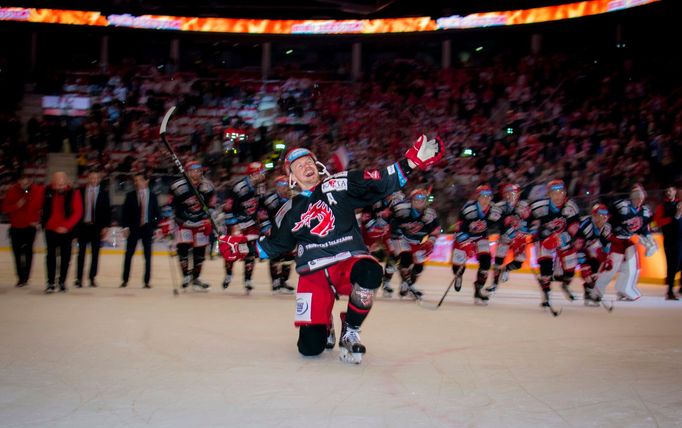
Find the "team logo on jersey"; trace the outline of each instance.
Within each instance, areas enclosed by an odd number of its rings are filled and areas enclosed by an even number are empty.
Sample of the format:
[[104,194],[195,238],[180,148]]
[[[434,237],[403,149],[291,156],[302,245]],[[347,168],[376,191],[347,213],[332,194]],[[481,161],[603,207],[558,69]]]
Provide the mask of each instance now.
[[471,222],[469,226],[469,231],[474,234],[476,234],[484,232],[487,228],[487,222],[484,220],[478,220]]
[[624,223],[627,228],[629,232],[634,233],[641,229],[643,225],[643,222],[641,217],[637,216],[631,218],[624,222]]
[[381,176],[379,170],[375,169],[366,169],[363,176],[365,180],[380,180]]
[[347,179],[345,178],[337,179],[331,178],[322,183],[321,188],[322,192],[339,191],[347,190]]
[[[335,224],[335,218],[330,208],[322,201],[318,201],[313,204],[309,204],[307,211],[301,215],[300,221],[295,224],[292,230],[294,232],[299,231],[303,226],[310,228],[310,233],[322,237],[326,237],[330,231],[334,230]],[[311,228],[312,220],[317,220],[318,224]]]
[[242,204],[246,213],[250,215],[253,215],[256,211],[258,203],[258,200],[255,198],[250,198],[245,201]]
[[547,223],[547,229],[553,231],[553,232],[562,231],[566,228],[566,219],[562,217],[559,217],[554,219]]

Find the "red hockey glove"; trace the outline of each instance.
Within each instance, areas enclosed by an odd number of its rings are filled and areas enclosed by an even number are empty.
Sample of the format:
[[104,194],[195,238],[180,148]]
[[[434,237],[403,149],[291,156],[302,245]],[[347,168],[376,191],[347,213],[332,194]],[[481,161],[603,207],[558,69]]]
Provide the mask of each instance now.
[[227,261],[235,261],[244,259],[249,253],[246,237],[242,235],[236,236],[228,235],[224,235],[219,237],[218,241],[219,245],[219,250],[223,257]]
[[426,256],[430,255],[433,252],[434,248],[434,242],[430,239],[419,245],[419,250],[423,251]]
[[525,251],[526,246],[527,242],[527,235],[522,233],[518,233],[513,239],[510,245],[510,249],[512,250],[514,254],[519,254]]
[[205,235],[208,236],[211,234],[212,230],[212,224],[210,220],[208,219],[204,219],[201,228],[202,230]]
[[600,270],[603,271],[609,271],[613,269],[613,263],[610,257],[607,257],[602,263]]
[[407,159],[414,163],[419,169],[424,169],[439,161],[443,157],[444,149],[443,143],[438,136],[429,140],[425,135],[421,135],[417,140],[413,146],[407,151],[405,155]]

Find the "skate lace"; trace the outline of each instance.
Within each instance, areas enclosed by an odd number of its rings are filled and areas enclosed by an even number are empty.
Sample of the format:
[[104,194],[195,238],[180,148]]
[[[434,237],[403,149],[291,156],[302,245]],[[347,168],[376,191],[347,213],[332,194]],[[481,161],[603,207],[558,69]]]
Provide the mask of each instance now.
[[345,343],[352,344],[361,342],[359,334],[361,330],[352,329],[348,328],[343,337],[344,344]]

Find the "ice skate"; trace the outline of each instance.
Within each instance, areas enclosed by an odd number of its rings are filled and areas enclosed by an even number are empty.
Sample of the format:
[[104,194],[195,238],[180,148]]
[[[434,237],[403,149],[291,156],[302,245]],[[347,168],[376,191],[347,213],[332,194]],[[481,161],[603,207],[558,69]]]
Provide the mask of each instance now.
[[483,284],[474,284],[475,286],[474,303],[478,305],[485,306],[488,304],[489,296],[485,295],[481,292],[483,288]]
[[386,281],[383,282],[382,291],[382,296],[385,298],[391,298],[393,294],[394,290],[390,285],[390,282]]
[[347,327],[340,341],[340,356],[341,361],[353,364],[360,364],[362,360],[363,355],[366,351],[365,347],[361,342],[358,329]]
[[223,289],[227,289],[228,288],[230,284],[232,279],[232,275],[231,274],[227,274],[224,279],[222,285]]
[[461,275],[456,275],[454,285],[454,289],[457,293],[458,292],[461,290],[462,286],[462,281],[463,279]]
[[628,301],[630,302],[635,301],[639,298],[633,298],[621,292],[618,292],[617,295],[618,300],[621,301]]
[[48,283],[46,288],[44,292],[47,294],[52,294],[55,290],[55,285],[52,283]]
[[335,331],[333,325],[330,325],[330,326],[325,347],[327,349],[333,349],[335,345],[336,339]]
[[195,278],[192,282],[192,287],[194,291],[206,291],[210,288],[209,284],[202,281],[198,278]]
[[295,288],[291,286],[285,281],[283,281],[280,287],[280,291],[284,294],[293,294],[295,290]]
[[182,288],[185,289],[191,284],[192,280],[192,276],[190,275],[185,275],[183,278],[182,284]]
[[250,295],[250,294],[254,287],[253,288],[252,280],[246,280],[244,284],[245,291],[246,295]]
[[402,282],[404,283],[401,283],[399,294],[400,294],[401,298],[409,296],[413,297],[413,298],[418,300],[419,298],[420,300],[423,295],[423,293],[412,285],[407,282]]
[[271,287],[273,295],[274,294],[276,294],[282,291],[279,277],[278,279],[273,279]]
[[601,298],[592,294],[591,292],[586,290],[584,294],[584,305],[588,307],[599,307]]

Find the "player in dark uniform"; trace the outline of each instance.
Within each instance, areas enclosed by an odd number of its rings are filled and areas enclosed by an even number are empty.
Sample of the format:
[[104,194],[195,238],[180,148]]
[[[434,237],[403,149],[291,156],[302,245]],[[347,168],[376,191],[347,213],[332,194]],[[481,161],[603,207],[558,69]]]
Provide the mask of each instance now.
[[[537,243],[536,248],[540,273],[538,280],[543,294],[542,306],[551,308],[550,299],[551,284],[552,280],[561,282],[561,287],[567,298],[571,301],[575,299],[569,288],[577,263],[577,256],[573,244],[573,237],[577,232],[580,220],[578,207],[573,201],[567,198],[564,182],[560,180],[551,180],[547,186],[549,198],[537,200],[531,204],[531,233]],[[555,258],[561,273],[555,275]]]
[[[181,178],[170,185],[171,198],[171,205],[175,213],[176,229],[176,240],[177,252],[183,276],[182,288],[187,288],[191,283],[195,290],[205,290],[209,288],[208,284],[200,280],[200,276],[203,262],[206,256],[206,248],[209,243],[209,235],[213,233],[211,223],[200,202],[195,195],[184,178]],[[198,162],[192,161],[186,164],[185,169],[192,184],[198,191],[209,208],[213,208],[215,203],[215,193],[213,184],[203,176],[203,168]],[[192,249],[192,271],[189,267],[189,253]]]
[[[500,282],[504,283],[508,280],[509,272],[520,269],[526,258],[526,249],[529,233],[527,220],[530,215],[530,207],[527,201],[518,200],[522,189],[516,184],[506,184],[502,190],[503,200],[495,204],[492,209],[491,220],[498,223],[500,233],[497,245],[493,267],[493,284],[485,290],[490,293],[496,290]],[[505,265],[504,261],[510,250],[513,254],[514,259]]]
[[[288,179],[289,178],[283,175],[275,178],[274,182],[275,190],[264,197],[261,204],[267,211],[268,219],[261,222],[261,234],[267,236],[272,235],[276,231],[275,219],[276,214],[282,206],[288,202],[290,198],[290,189]],[[272,284],[272,289],[273,293],[279,292],[286,293],[294,293],[294,288],[287,283],[289,278],[294,258],[293,252],[274,259],[269,259],[269,267]]]
[[620,300],[631,301],[638,300],[641,294],[637,287],[637,283],[639,275],[639,264],[637,250],[635,244],[631,239],[635,235],[639,235],[639,241],[645,248],[645,256],[648,257],[654,254],[658,248],[656,243],[650,235],[649,223],[651,222],[653,213],[648,206],[644,204],[646,193],[643,187],[637,183],[631,190],[630,198],[616,200],[613,205],[611,222],[613,229],[613,233],[611,237],[611,249],[609,256],[611,263],[611,268],[602,272],[596,282],[599,293],[603,296],[605,289],[616,273],[620,271],[615,284],[617,295]]
[[393,254],[396,258],[401,279],[400,296],[405,298],[408,294],[418,299],[422,297],[422,292],[415,287],[415,283],[423,270],[425,261],[433,251],[437,237],[440,231],[440,224],[435,210],[427,207],[429,192],[425,189],[416,189],[411,192],[409,200],[405,200],[397,203],[392,207],[393,215],[391,221],[391,247]]
[[[257,193],[256,186],[265,180],[263,166],[257,162],[249,165],[248,175],[234,184],[225,202],[225,207],[231,207],[231,212],[225,215],[225,223],[228,232],[244,236],[250,246],[254,247],[261,233],[261,222],[269,221],[266,208],[261,203],[261,199]],[[253,251],[244,258],[244,288],[247,295],[253,290],[252,276],[255,265],[255,251]],[[225,270],[226,274],[223,283],[223,289],[228,288],[231,282],[234,261],[225,260]]]
[[492,211],[491,206],[493,191],[488,185],[481,185],[476,188],[475,199],[468,201],[460,211],[458,221],[455,228],[456,234],[453,244],[452,269],[455,276],[455,290],[460,291],[462,284],[462,278],[466,268],[466,260],[473,257],[477,258],[479,266],[474,284],[474,297],[475,303],[485,305],[490,297],[482,292],[482,290],[487,280],[491,263],[490,246],[488,238],[489,226],[495,221],[490,218]]
[[608,254],[610,248],[611,226],[608,222],[609,214],[608,208],[603,204],[598,203],[594,205],[591,211],[591,216],[587,216],[581,220],[578,230],[574,238],[574,247],[576,251],[584,288],[584,306],[600,306],[601,296],[594,290],[596,280],[601,270],[611,270]]
[[[383,271],[379,263],[367,253],[355,215],[355,210],[370,205],[396,191],[406,184],[408,175],[416,168],[425,168],[442,158],[443,144],[438,140],[422,136],[406,154],[406,158],[385,168],[341,172],[322,180],[319,175],[326,173],[309,150],[301,148],[290,151],[285,157],[285,169],[301,189],[301,193],[295,196],[280,209],[276,217],[277,230],[273,236],[261,238],[257,245],[260,258],[276,257],[286,254],[296,247],[296,269],[300,276],[297,288],[296,316],[295,323],[299,328],[298,351],[305,356],[319,355],[324,350],[333,331],[330,324],[335,295],[349,295],[349,300],[346,315],[342,319],[342,331],[339,345],[341,361],[356,363],[361,362],[366,347],[360,342],[359,329],[371,309],[374,292],[381,284]],[[242,237],[220,237],[221,252],[227,259],[245,253]]]

